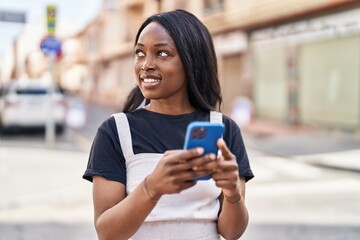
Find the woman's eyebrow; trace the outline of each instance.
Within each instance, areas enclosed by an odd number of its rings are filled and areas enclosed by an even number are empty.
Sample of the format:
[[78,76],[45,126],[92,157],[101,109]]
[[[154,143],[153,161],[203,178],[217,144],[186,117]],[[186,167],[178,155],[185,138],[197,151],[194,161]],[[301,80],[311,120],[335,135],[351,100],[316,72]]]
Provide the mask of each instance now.
[[176,51],[176,47],[175,46],[168,43],[163,43],[161,42],[153,45],[156,47],[166,47],[172,51]]
[[141,47],[145,46],[145,45],[139,42],[138,43],[137,41],[136,46],[143,46]]
[[172,47],[167,43],[163,43],[159,42],[161,43],[154,44],[154,46],[159,47],[159,46],[163,46]]
[[[152,46],[159,47],[168,47],[174,49],[174,47],[167,43],[162,42],[158,43],[157,43]],[[144,47],[146,45],[140,42],[139,42],[135,45],[138,46]]]

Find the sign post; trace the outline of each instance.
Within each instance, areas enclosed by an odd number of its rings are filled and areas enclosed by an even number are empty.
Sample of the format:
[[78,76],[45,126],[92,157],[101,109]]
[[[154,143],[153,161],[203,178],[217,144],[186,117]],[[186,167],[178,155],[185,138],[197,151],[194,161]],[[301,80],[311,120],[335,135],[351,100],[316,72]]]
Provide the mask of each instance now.
[[48,116],[46,124],[45,135],[45,139],[48,144],[54,144],[55,140],[55,126],[53,104],[55,92],[55,83],[54,81],[55,77],[56,59],[61,56],[61,42],[54,36],[56,28],[56,6],[52,5],[48,5],[46,9],[47,15],[47,26],[48,34],[41,42],[40,46],[41,50],[49,59],[49,65],[51,77],[51,83],[49,95],[48,108]]
[[55,143],[56,135],[56,131],[54,117],[54,111],[53,107],[54,103],[53,104],[55,92],[54,89],[54,77],[56,57],[54,53],[50,53],[48,56],[49,60],[49,65],[50,69],[51,79],[50,87],[48,95],[47,110],[48,113],[47,118],[45,129],[45,140],[48,144],[52,145]]

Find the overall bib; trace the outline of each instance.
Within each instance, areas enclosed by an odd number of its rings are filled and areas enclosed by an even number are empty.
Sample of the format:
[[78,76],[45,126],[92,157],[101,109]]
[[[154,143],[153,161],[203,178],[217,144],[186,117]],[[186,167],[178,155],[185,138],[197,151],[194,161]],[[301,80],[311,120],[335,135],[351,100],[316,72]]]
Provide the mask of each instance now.
[[[136,240],[218,240],[221,238],[217,231],[217,226],[216,222],[220,204],[218,198],[221,193],[221,189],[216,186],[214,180],[198,181],[194,187],[185,190],[178,194],[173,194],[163,195],[153,210],[145,220],[143,224],[131,239]],[[144,153],[134,154],[133,151],[131,134],[128,120],[124,113],[113,114],[117,127],[121,147],[126,163],[127,182],[126,187],[127,195],[131,193],[144,179],[147,175],[151,173],[163,155],[162,153]],[[222,114],[218,112],[210,111],[210,122],[222,122]]]

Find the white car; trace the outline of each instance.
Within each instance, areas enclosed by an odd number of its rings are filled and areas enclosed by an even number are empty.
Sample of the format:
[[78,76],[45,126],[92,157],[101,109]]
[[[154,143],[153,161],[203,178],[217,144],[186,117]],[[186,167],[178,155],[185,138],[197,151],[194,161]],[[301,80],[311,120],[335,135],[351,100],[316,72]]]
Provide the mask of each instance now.
[[57,87],[51,88],[49,84],[43,81],[36,79],[22,79],[20,80],[10,81],[10,83],[3,87],[0,94],[0,126],[4,130],[15,127],[45,127],[48,120],[49,121],[55,124],[56,130],[59,133],[63,131],[66,119],[66,100],[64,96]]

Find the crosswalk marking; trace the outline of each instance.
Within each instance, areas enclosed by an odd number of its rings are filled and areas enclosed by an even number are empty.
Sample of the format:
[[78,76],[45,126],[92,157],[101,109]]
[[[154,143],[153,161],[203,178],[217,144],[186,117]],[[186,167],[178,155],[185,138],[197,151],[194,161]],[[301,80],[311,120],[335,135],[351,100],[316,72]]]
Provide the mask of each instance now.
[[294,156],[293,158],[299,161],[306,163],[322,165],[345,169],[350,169],[354,171],[360,171],[360,150],[356,149],[357,150],[352,150],[335,152],[316,154],[301,156]]
[[349,178],[344,178],[346,179],[324,180],[308,181],[280,182],[276,182],[265,184],[256,184],[247,188],[247,193],[253,197],[276,196],[287,196],[294,195],[315,194],[331,193],[336,192],[338,193],[343,192],[351,192],[354,194],[360,194],[360,180]]
[[275,179],[279,176],[288,176],[295,179],[312,179],[317,177],[321,174],[321,170],[317,167],[301,162],[297,161],[294,159],[287,159],[279,157],[259,155],[255,154],[256,155],[250,156],[250,161],[251,167],[256,177],[256,181],[266,181],[270,180]]

